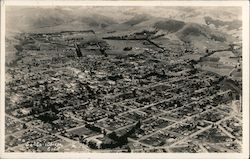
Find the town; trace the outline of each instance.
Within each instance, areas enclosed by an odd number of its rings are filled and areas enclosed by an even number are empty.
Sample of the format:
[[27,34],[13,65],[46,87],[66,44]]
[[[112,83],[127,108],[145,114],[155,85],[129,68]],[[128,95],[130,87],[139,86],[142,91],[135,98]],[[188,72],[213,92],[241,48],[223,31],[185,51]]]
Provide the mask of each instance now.
[[[5,152],[156,152],[191,153],[212,152],[241,152],[242,138],[242,88],[241,69],[242,61],[240,44],[232,44],[223,49],[214,49],[208,48],[202,53],[194,49],[190,43],[184,42],[177,45],[175,41],[163,39],[164,34],[156,29],[150,30],[146,29],[123,35],[117,35],[113,32],[100,33],[93,30],[73,31],[65,31],[49,33],[21,33],[16,38],[20,43],[14,46],[17,51],[16,59],[6,64],[5,129]],[[216,56],[219,52],[230,52],[232,56],[227,58],[232,62],[219,62],[220,57]],[[221,73],[224,68],[230,71]]]

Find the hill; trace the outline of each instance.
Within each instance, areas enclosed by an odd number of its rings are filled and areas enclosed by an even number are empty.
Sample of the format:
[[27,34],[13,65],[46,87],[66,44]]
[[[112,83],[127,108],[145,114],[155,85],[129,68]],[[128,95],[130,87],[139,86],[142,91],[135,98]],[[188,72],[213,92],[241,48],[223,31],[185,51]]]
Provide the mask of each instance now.
[[217,28],[222,27],[227,27],[225,28],[229,30],[240,29],[242,25],[242,21],[238,20],[227,21],[223,21],[218,19],[214,19],[208,16],[204,17],[204,19],[207,25],[213,25]]
[[142,22],[149,20],[151,18],[153,18],[149,15],[145,14],[141,14],[137,15],[133,17],[127,21],[122,24],[124,24],[132,26],[139,24]]
[[89,28],[95,29],[104,28],[108,26],[116,23],[112,18],[100,14],[94,13],[85,13],[83,10],[82,13],[77,14],[69,10],[57,8],[38,8],[40,9],[32,7],[28,8],[15,8],[17,13],[18,10],[20,14],[13,14],[12,11],[14,9],[6,9],[7,17],[8,21],[6,23],[6,30],[11,32],[15,31],[26,32],[44,32],[53,31],[74,30],[80,30],[91,29]]
[[163,30],[169,32],[167,33],[171,33],[179,31],[185,24],[183,21],[174,20],[172,19],[166,19],[168,20],[160,21],[156,22],[154,25],[155,28]]

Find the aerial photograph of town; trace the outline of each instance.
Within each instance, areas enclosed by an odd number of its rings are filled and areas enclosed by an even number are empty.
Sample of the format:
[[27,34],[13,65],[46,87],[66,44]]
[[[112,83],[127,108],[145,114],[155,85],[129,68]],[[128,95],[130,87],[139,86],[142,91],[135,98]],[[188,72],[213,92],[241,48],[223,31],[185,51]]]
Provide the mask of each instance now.
[[242,12],[241,7],[159,6],[26,6],[7,6],[5,16],[6,23],[5,48],[5,152],[50,152],[121,153],[242,153]]

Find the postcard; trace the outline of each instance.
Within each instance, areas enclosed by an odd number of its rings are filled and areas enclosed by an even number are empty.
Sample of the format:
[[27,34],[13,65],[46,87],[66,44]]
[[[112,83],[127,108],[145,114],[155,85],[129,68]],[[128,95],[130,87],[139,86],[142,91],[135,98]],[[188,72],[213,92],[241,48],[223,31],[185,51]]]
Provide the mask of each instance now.
[[3,1],[1,5],[1,129],[1,158],[97,158],[233,158],[249,158],[249,2],[243,1],[86,1]]

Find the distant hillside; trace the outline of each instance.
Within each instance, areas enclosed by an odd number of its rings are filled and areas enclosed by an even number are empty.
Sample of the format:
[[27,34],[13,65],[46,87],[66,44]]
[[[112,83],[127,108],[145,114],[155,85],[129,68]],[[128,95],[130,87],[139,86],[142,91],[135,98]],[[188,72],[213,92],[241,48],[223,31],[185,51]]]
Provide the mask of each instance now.
[[166,18],[152,17],[151,15],[151,18],[144,18],[144,21],[142,21],[138,24],[134,26],[136,26],[143,29],[146,28],[155,28],[162,31],[162,32],[167,34],[168,35],[173,35],[177,36],[180,40],[185,41],[191,41],[191,42],[196,39],[193,37],[202,37],[206,40],[217,42],[229,42],[233,40],[231,36],[213,29],[205,25],[200,24],[196,23],[188,23],[183,21],[172,19]]
[[7,13],[8,17],[7,18],[9,19],[6,24],[6,29],[11,31],[15,30],[16,31],[27,32],[32,31],[30,32],[38,31],[42,32],[55,31],[70,30],[70,29],[74,30],[94,28],[104,28],[108,26],[117,23],[111,18],[113,17],[109,17],[94,13],[88,13],[86,14],[83,10],[82,12],[83,14],[76,15],[71,11],[58,9],[46,8],[38,8],[40,9],[32,8],[21,9],[23,8],[20,9],[20,14],[12,14],[10,9]]
[[[41,8],[34,7],[14,8],[15,7],[7,9],[7,14],[6,29],[15,32],[55,32],[67,30],[94,30],[100,37],[128,35],[145,30],[153,30],[157,29],[159,34],[163,34],[166,39],[185,42],[190,42],[195,47],[203,51],[207,48],[220,49],[226,48],[230,43],[241,40],[241,34],[241,21],[236,19],[238,14],[230,9],[224,9],[224,12],[216,11],[212,8],[190,8],[176,7],[172,8],[156,7],[148,7],[144,8],[136,7],[88,7],[80,8],[82,7],[64,8],[60,7],[54,8],[47,7]],[[231,16],[233,21],[225,21],[222,19],[230,19]],[[119,10],[122,12],[115,14]],[[230,32],[229,29],[233,29]]]
[[151,17],[149,15],[143,14],[139,14],[141,15],[137,15],[132,18],[129,20],[125,22],[124,23],[124,24],[132,26],[136,25],[142,22],[150,19]]
[[[216,26],[221,25],[228,25],[230,22],[220,22],[230,19],[231,20],[229,27],[233,29],[239,27],[241,24],[239,20],[240,18],[240,9],[227,7],[218,7],[217,9],[214,7],[89,7],[68,7],[6,7],[6,20],[7,29],[13,30],[26,31],[44,27],[51,27],[60,26],[60,28],[65,28],[59,25],[67,25],[71,28],[74,27],[67,24],[80,24],[75,27],[77,31],[79,25],[82,29],[80,22],[85,27],[91,27],[104,28],[116,24],[121,24],[127,26],[147,27],[149,26],[154,27],[154,23],[159,29],[169,28],[164,30],[166,31],[169,29],[173,32],[175,31],[173,26],[177,26],[176,30],[178,30],[178,22],[183,21],[186,23],[191,23],[206,24],[205,19],[211,23],[215,23]],[[168,19],[173,19],[176,21],[171,21]]]
[[150,16],[145,14],[140,16],[137,18],[133,17],[124,23],[107,26],[108,29],[116,31],[112,36],[125,35],[132,34],[132,33],[144,30],[152,30],[156,29],[160,31],[167,38],[172,39],[172,38],[176,40],[176,38],[184,42],[191,42],[196,47],[203,50],[207,48],[223,49],[228,47],[228,44],[236,40],[233,36],[229,35],[218,30],[202,24],[185,22],[180,20],[165,18]]
[[183,21],[179,21],[170,19],[169,20],[159,21],[154,24],[154,27],[158,29],[161,29],[170,33],[176,32],[182,28],[185,24]]
[[80,20],[78,19],[74,21],[78,21],[78,20],[84,24],[89,26],[92,27],[99,27],[104,28],[111,25],[116,24],[117,24],[112,18],[97,14],[92,14],[91,16],[81,17]]
[[183,29],[178,31],[178,35],[180,39],[184,41],[187,41],[191,38],[189,37],[196,36],[203,36],[207,38],[209,35],[208,29],[206,29],[200,25],[199,24],[191,23],[192,24],[188,24],[183,27]]
[[218,31],[212,29],[204,25],[201,25],[193,23],[187,23],[183,28],[179,30],[176,34],[181,41],[187,42],[191,42],[192,45],[196,48],[201,51],[205,51],[207,48],[211,50],[216,50],[225,49],[229,47],[228,45],[234,41],[235,41],[235,38],[231,36]]
[[24,8],[17,9],[20,11],[19,14],[12,14],[11,11],[13,10],[7,10],[7,18],[8,20],[6,24],[6,29],[12,30],[25,31],[34,30],[32,29],[47,27],[51,27],[67,23],[70,23],[74,18],[71,14],[70,12],[58,10],[56,9],[47,9],[42,8],[40,9],[34,8],[30,8],[22,9]]
[[225,27],[229,30],[232,30],[241,28],[242,24],[242,21],[238,20],[227,21],[223,21],[218,19],[214,19],[208,16],[207,16],[205,17],[204,18],[204,19],[207,25],[213,24],[216,28],[221,27]]

